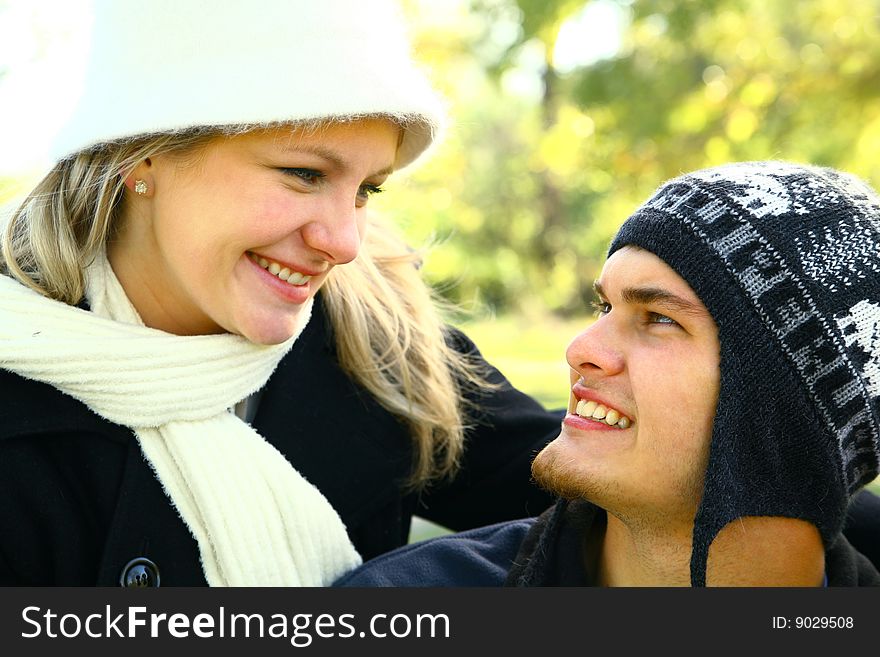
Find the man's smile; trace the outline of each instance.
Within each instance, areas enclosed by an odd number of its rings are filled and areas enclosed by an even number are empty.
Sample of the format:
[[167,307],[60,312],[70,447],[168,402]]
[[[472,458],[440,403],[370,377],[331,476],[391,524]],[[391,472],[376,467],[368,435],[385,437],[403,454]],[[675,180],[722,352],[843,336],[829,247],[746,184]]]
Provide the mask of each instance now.
[[582,399],[578,401],[575,412],[578,416],[602,422],[610,426],[616,426],[622,429],[626,429],[631,426],[632,420],[621,413],[617,410],[594,401]]

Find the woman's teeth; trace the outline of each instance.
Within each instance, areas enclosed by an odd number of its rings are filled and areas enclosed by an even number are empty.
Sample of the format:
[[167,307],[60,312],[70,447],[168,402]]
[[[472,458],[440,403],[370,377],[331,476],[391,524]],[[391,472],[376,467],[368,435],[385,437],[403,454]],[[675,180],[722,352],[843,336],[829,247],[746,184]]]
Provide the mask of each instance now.
[[622,429],[627,429],[632,423],[630,419],[616,411],[594,401],[579,400],[576,409],[576,414],[582,417],[600,421],[610,426],[615,426]]
[[283,267],[277,263],[257,255],[249,252],[248,255],[252,261],[259,265],[283,281],[295,286],[302,285],[310,280],[312,276],[292,271],[288,267]]

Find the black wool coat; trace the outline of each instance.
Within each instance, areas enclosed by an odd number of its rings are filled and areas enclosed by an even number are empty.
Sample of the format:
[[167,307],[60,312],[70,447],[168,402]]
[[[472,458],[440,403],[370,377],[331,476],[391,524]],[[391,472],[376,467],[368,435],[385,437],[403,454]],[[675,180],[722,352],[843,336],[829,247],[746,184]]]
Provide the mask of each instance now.
[[[436,485],[419,495],[404,488],[412,463],[411,439],[405,427],[342,372],[337,362],[332,333],[318,295],[310,323],[266,384],[252,425],[323,493],[341,517],[355,546],[366,560],[406,543],[414,513],[455,530],[541,513],[553,500],[530,482],[530,462],[537,451],[558,434],[561,413],[547,411],[530,398],[512,388],[495,369],[492,377],[502,388],[474,399],[480,411],[473,411],[462,468],[453,481]],[[49,386],[0,369],[0,585],[120,585],[120,580],[133,582],[127,564],[136,559],[148,559],[163,586],[205,585],[197,544],[171,504],[144,457],[131,430],[100,418],[83,404]],[[477,351],[473,344],[459,332],[451,337],[459,351]]]

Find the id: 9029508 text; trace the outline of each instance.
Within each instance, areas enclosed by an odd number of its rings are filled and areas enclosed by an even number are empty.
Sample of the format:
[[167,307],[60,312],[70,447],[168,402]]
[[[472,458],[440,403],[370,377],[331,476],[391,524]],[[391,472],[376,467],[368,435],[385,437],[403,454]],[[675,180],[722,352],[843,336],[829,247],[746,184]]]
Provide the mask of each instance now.
[[854,619],[850,616],[796,616],[792,617],[774,616],[772,619],[772,629],[850,629],[854,628]]

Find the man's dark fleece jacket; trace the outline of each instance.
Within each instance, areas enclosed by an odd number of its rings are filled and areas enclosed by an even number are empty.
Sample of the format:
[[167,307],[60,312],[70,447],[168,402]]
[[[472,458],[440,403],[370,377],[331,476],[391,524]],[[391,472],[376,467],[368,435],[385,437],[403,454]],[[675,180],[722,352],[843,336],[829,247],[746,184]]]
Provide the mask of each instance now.
[[[597,586],[597,576],[594,566],[606,524],[607,512],[585,501],[568,502],[560,501],[539,517],[506,522],[412,544],[375,558],[338,580],[335,586],[350,587],[446,587],[491,586]],[[854,548],[841,533],[825,554],[827,586],[880,586],[880,573],[873,563]]]

